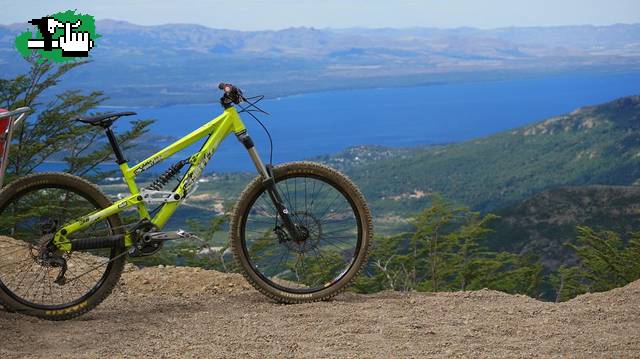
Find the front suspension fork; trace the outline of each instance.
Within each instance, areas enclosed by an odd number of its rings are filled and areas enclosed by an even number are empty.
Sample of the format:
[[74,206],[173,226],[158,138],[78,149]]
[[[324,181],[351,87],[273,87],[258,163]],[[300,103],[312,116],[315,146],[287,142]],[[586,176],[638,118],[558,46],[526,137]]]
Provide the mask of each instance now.
[[272,171],[272,165],[265,166],[256,150],[253,142],[246,130],[244,130],[236,134],[239,140],[246,148],[258,172],[264,177],[263,184],[281,219],[287,232],[292,239],[297,241],[301,238],[297,227],[291,219],[290,212],[287,208],[278,191]]
[[269,164],[266,168],[270,176],[263,181],[263,185],[265,186],[268,194],[277,210],[278,214],[282,219],[285,228],[289,234],[290,238],[296,241],[300,239],[300,235],[297,228],[291,219],[290,212],[286,207],[277,189],[273,176],[272,172],[272,168]]

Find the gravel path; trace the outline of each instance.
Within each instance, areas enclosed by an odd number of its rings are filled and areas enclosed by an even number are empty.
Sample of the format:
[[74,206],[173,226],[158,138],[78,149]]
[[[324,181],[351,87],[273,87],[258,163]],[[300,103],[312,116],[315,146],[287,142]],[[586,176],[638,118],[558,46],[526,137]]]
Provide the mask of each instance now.
[[524,296],[515,296],[487,290],[455,293],[381,293],[374,295],[343,294],[333,301],[301,305],[277,305],[249,287],[240,276],[196,269],[168,267],[129,271],[112,296],[94,311],[76,320],[55,323],[0,311],[0,357],[95,358],[148,356],[157,357],[233,358],[308,357],[375,358],[474,357],[640,357],[640,281],[606,293],[585,295],[563,304],[544,303]]

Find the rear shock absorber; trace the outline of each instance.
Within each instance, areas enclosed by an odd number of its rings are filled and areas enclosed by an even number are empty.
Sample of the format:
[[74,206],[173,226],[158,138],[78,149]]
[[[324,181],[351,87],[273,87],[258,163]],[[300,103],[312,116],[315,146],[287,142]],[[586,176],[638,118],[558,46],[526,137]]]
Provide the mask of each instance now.
[[162,189],[173,177],[177,175],[180,171],[190,160],[182,160],[172,165],[152,183],[145,189],[151,190],[158,191]]

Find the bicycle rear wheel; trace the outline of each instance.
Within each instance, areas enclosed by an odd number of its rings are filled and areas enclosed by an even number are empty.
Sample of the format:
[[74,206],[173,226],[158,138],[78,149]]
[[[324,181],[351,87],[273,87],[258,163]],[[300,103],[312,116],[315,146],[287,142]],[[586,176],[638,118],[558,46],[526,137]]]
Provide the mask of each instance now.
[[290,239],[260,177],[251,182],[241,195],[232,214],[230,240],[235,257],[247,280],[262,293],[280,302],[295,303],[330,299],[347,287],[356,277],[366,262],[372,239],[372,220],[365,199],[356,186],[344,175],[326,166],[310,162],[297,162],[274,167],[273,173],[277,188],[287,208],[292,221],[303,235],[299,240]]
[[[120,277],[125,262],[124,245],[111,248],[77,251],[66,253],[58,251],[50,243],[55,233],[68,222],[110,205],[110,201],[96,186],[78,177],[63,173],[45,173],[27,176],[12,183],[0,192],[0,301],[7,309],[50,320],[62,320],[74,318],[94,308],[108,296]],[[70,236],[70,240],[98,235],[114,235],[123,233],[122,223],[118,215],[114,215]]]

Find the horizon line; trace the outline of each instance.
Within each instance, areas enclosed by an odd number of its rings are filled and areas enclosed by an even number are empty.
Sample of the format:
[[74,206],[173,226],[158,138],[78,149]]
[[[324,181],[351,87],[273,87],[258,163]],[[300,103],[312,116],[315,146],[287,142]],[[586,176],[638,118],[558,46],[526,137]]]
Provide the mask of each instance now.
[[[519,26],[515,25],[508,26],[486,27],[465,26],[449,27],[410,26],[404,27],[391,27],[387,26],[375,27],[358,26],[350,27],[338,27],[292,26],[276,28],[253,30],[245,30],[229,28],[218,28],[196,23],[177,22],[173,23],[165,23],[145,25],[132,22],[125,20],[121,20],[110,18],[96,19],[96,22],[118,22],[139,27],[157,27],[181,25],[197,26],[213,30],[220,30],[242,32],[275,32],[293,29],[330,30],[338,31],[343,30],[409,30],[420,29],[443,30],[458,30],[465,29],[485,31],[508,29],[562,28],[579,27],[591,27],[598,28],[618,26],[631,26],[640,25],[640,22],[618,22],[604,25],[586,24],[588,23],[580,24],[552,25]],[[17,22],[6,24],[0,22],[0,26],[11,27],[28,24],[28,19],[24,22]]]

